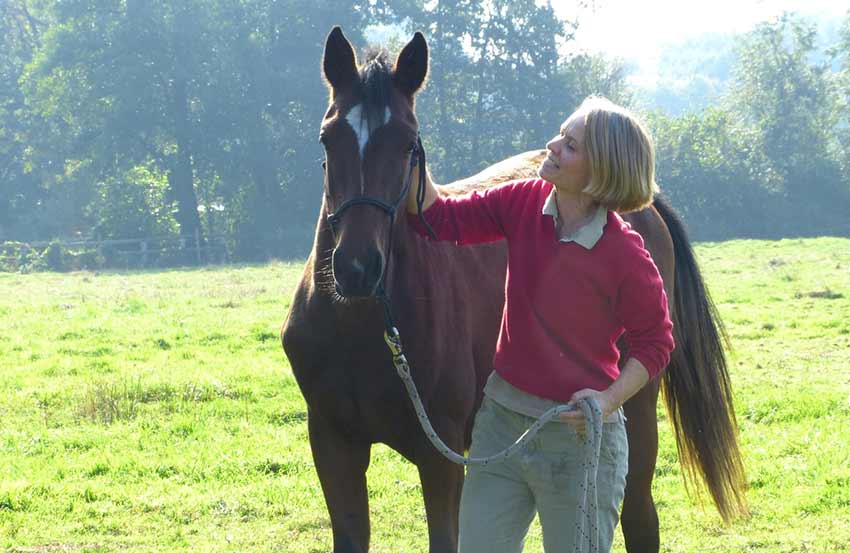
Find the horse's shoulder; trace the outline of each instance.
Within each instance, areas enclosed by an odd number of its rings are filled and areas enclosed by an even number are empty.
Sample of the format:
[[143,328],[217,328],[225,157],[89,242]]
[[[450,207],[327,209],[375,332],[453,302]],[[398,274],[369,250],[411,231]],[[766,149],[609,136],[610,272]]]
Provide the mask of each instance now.
[[448,195],[459,195],[478,190],[483,190],[507,181],[513,180],[537,178],[537,169],[546,154],[544,150],[534,150],[521,153],[501,161],[469,177],[441,186],[441,192]]

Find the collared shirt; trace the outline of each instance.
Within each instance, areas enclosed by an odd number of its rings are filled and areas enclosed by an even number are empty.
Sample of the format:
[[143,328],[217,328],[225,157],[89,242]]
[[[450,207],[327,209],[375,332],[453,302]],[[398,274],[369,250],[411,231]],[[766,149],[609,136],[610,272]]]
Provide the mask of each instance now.
[[[506,408],[518,413],[534,418],[538,418],[551,408],[563,403],[529,394],[517,388],[498,375],[495,370],[489,377],[484,389],[484,394]],[[574,242],[588,250],[592,249],[602,236],[607,219],[607,209],[600,205],[597,209],[591,220],[579,228],[573,234],[558,234],[559,216],[556,199],[556,191],[554,187],[547,197],[543,206],[541,214],[552,217],[556,234],[560,242]],[[622,415],[622,408],[605,418],[605,422],[616,422]],[[565,422],[558,418],[554,418],[555,422]]]
[[[498,376],[526,394],[565,404],[576,391],[586,388],[605,391],[619,376],[620,351],[616,344],[622,337],[631,356],[642,362],[653,379],[667,364],[674,346],[666,296],[660,275],[640,236],[614,212],[608,211],[603,234],[590,249],[575,242],[560,242],[550,215],[543,215],[543,208],[553,189],[551,183],[537,179],[528,181],[514,181],[462,196],[439,196],[424,215],[439,240],[451,240],[460,245],[507,240],[508,261],[502,322],[492,365]],[[423,225],[412,215],[407,219],[419,233],[429,239]]]
[[[558,237],[561,242],[574,242],[589,250],[596,244],[603,234],[605,225],[607,222],[607,209],[600,205],[597,209],[592,219],[587,223],[578,229],[572,234],[561,234]],[[558,233],[559,215],[555,196],[557,191],[553,188],[546,199],[542,209],[542,215],[552,216],[556,231],[556,235]]]

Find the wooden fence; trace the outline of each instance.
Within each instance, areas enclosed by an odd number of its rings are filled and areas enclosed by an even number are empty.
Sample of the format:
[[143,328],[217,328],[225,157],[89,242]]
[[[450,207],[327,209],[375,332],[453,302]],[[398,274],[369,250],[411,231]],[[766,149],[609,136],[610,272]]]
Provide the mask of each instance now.
[[119,268],[150,268],[192,264],[198,265],[231,263],[229,250],[225,236],[202,236],[197,231],[193,237],[167,236],[103,240],[95,238],[81,239],[65,239],[25,243],[0,243],[0,266],[6,270],[35,269],[62,270],[97,269],[106,267]]

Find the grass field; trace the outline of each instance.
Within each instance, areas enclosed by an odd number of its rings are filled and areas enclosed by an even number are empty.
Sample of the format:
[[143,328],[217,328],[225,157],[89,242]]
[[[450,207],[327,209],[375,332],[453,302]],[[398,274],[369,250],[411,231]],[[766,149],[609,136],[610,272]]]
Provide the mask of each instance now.
[[[0,549],[17,552],[99,551],[157,551],[322,552],[331,550],[330,528],[308,446],[305,406],[279,344],[278,331],[301,270],[301,265],[278,263],[262,266],[132,273],[0,275]],[[699,245],[697,253],[732,340],[731,367],[753,516],[726,529],[709,505],[702,508],[685,494],[667,421],[661,421],[662,437],[655,491],[662,527],[663,552],[740,551],[773,553],[850,551],[850,240],[823,238],[774,242],[739,241]],[[386,447],[376,445],[369,473],[374,553],[428,551],[424,515],[415,469]],[[539,527],[534,524],[525,551],[541,551]],[[620,536],[614,551],[623,551]]]

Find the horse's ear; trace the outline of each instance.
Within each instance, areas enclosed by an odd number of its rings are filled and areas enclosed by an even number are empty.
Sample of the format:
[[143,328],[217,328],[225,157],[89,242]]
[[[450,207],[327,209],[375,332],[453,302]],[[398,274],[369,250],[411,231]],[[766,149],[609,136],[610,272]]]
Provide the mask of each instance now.
[[428,49],[426,41],[421,32],[416,32],[411,40],[401,51],[396,61],[393,76],[393,80],[401,91],[410,96],[417,92],[424,82],[428,71]]
[[335,26],[328,35],[323,56],[323,68],[325,77],[333,89],[337,90],[351,86],[357,81],[358,77],[356,55],[350,43],[339,26]]

